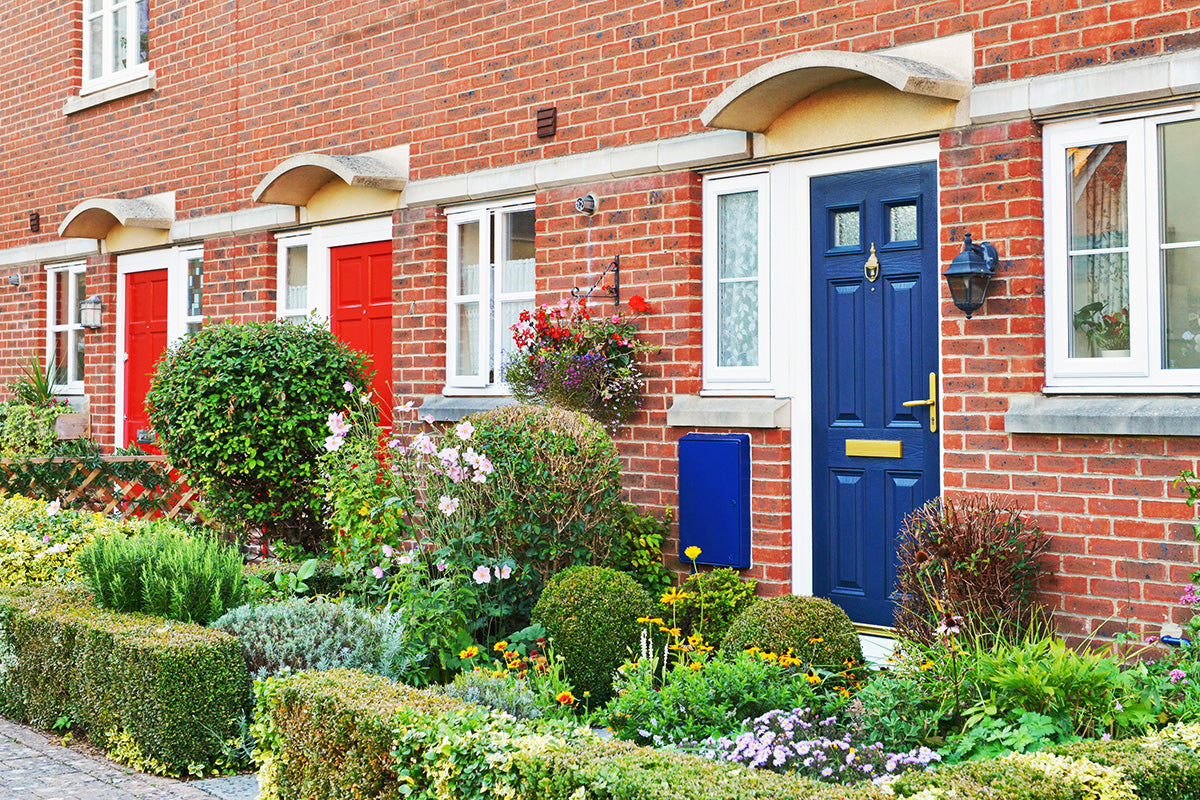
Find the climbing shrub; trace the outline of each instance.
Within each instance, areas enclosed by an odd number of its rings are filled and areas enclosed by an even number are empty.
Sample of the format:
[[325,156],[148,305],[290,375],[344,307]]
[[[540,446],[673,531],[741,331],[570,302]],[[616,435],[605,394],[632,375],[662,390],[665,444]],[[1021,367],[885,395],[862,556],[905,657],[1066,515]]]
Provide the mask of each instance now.
[[228,323],[206,326],[166,351],[158,365],[147,399],[151,422],[158,434],[164,452],[192,486],[201,490],[212,512],[228,524],[261,527],[265,537],[316,548],[324,537],[319,493],[316,487],[317,458],[327,433],[325,425],[329,410],[343,407],[346,401],[345,383],[362,393],[369,385],[362,354],[353,352],[321,325],[311,321],[304,323]]

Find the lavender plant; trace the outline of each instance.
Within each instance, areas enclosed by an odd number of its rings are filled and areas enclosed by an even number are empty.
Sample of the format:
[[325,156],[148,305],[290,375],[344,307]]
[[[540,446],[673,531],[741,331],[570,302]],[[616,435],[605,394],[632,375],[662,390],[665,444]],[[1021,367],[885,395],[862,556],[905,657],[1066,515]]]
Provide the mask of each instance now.
[[888,752],[881,742],[867,744],[856,740],[854,733],[839,724],[835,716],[813,720],[810,708],[798,708],[790,711],[773,710],[751,721],[747,730],[735,736],[711,738],[699,744],[697,750],[706,757],[782,773],[792,773],[829,783],[845,784],[869,779],[880,782],[912,770],[921,770],[942,759],[935,751],[923,746],[906,752]]

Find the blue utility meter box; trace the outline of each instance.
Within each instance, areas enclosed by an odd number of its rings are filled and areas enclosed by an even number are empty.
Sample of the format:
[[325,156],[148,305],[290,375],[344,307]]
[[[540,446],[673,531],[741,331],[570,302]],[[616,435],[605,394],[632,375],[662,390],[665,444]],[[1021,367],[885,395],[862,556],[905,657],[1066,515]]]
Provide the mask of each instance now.
[[751,564],[750,440],[747,434],[693,434],[686,435],[679,440],[679,558],[688,564],[684,551],[693,545],[702,550],[695,563],[741,569],[749,568]]

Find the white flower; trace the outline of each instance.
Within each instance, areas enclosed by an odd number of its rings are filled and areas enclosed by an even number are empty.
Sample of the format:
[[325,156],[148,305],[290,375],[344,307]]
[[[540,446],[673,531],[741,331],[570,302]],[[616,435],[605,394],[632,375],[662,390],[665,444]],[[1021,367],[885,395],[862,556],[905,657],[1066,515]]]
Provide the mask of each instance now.
[[324,449],[329,452],[333,452],[340,448],[344,442],[344,438],[339,436],[331,435],[324,440]]
[[343,385],[343,390],[348,393],[354,391],[355,387],[353,383],[347,380]]
[[474,427],[470,420],[465,420],[455,426],[455,431],[457,435],[461,440],[466,441],[470,439],[474,432]]
[[438,454],[438,458],[448,467],[458,463],[460,453],[456,448],[450,447],[445,447]]
[[333,436],[343,437],[351,430],[351,423],[347,422],[343,414],[336,412],[328,414],[327,421],[327,426]]
[[473,571],[472,576],[473,580],[478,584],[486,584],[491,582],[492,577],[489,568],[485,565],[481,565]]
[[422,432],[417,434],[413,439],[412,447],[418,453],[425,455],[431,455],[437,452],[436,444],[433,441],[426,433]]
[[439,499],[438,508],[444,515],[449,516],[453,514],[457,509],[460,503],[459,499],[444,495]]
[[46,507],[46,516],[56,516],[61,510],[61,505],[60,501],[56,499],[48,504]]
[[360,397],[363,404],[367,404],[371,403],[371,394],[364,394]]

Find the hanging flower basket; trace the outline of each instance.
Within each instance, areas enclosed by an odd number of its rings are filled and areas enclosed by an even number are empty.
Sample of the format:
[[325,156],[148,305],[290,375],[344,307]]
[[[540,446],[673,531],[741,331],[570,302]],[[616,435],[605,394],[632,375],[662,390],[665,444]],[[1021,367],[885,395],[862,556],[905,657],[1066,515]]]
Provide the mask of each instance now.
[[[602,423],[611,431],[623,424],[641,405],[645,379],[636,364],[637,356],[655,349],[638,341],[635,320],[617,314],[601,315],[588,308],[585,299],[572,301],[564,299],[553,305],[543,305],[532,311],[522,311],[519,322],[511,327],[518,350],[506,363],[504,378],[514,395],[522,401],[551,404],[585,413]],[[651,308],[640,295],[634,295],[627,303],[634,314],[648,314]]]

